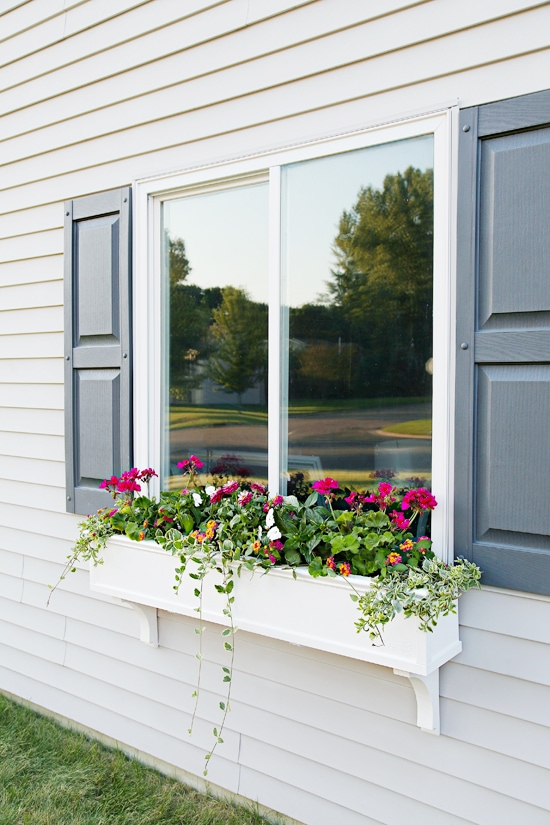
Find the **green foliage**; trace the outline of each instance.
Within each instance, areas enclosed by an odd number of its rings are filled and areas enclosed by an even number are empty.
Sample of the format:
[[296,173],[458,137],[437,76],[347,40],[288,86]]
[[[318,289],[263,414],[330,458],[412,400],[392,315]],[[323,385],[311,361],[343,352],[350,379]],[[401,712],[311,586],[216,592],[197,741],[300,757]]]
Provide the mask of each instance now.
[[223,297],[220,306],[213,311],[213,323],[210,329],[210,335],[213,342],[213,352],[208,362],[207,371],[208,375],[229,393],[237,393],[240,405],[242,393],[254,386],[264,377],[267,366],[267,306],[251,301],[245,290],[227,286],[222,292]]
[[358,607],[361,615],[356,624],[358,631],[367,631],[371,639],[379,638],[383,642],[382,628],[401,611],[406,617],[414,616],[420,620],[419,626],[422,631],[432,632],[440,616],[456,612],[456,601],[461,593],[473,587],[480,587],[481,572],[476,565],[464,559],[459,559],[452,565],[445,564],[441,559],[435,557],[431,559],[425,559],[419,568],[406,567],[402,570],[396,567],[387,577],[374,579],[369,591],[358,599]]

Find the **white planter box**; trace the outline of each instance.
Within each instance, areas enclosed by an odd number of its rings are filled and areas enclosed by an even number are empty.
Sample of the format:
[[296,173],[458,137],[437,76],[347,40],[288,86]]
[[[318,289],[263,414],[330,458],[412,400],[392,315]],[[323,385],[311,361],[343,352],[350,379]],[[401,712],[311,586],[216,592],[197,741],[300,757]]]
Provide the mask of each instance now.
[[[241,630],[392,668],[401,675],[417,679],[416,691],[428,692],[432,706],[436,687],[438,696],[438,668],[459,653],[462,647],[458,634],[458,616],[441,617],[433,633],[420,632],[417,619],[398,616],[383,629],[384,644],[372,642],[367,632],[358,633],[354,624],[359,615],[356,604],[350,599],[351,585],[362,594],[369,586],[369,580],[362,577],[313,579],[305,569],[296,569],[296,579],[290,570],[274,569],[267,573],[243,571],[240,577],[235,576],[233,613],[235,626]],[[155,642],[157,608],[198,619],[198,600],[193,594],[198,582],[185,575],[178,594],[174,590],[175,570],[180,561],[152,542],[134,542],[122,536],[110,539],[104,557],[104,564],[91,567],[90,589],[154,610],[141,610],[146,622],[146,640]],[[226,598],[213,587],[222,580],[216,572],[210,572],[204,582],[202,617],[204,621],[227,625],[227,618],[223,613]],[[437,733],[438,723],[431,706],[429,719],[424,713],[422,727]]]

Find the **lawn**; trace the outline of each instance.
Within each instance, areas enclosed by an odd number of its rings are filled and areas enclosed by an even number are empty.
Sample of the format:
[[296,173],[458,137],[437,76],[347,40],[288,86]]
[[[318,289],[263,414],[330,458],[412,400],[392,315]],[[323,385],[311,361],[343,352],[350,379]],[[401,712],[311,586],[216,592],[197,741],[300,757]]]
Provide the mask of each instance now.
[[[244,405],[239,409],[236,405],[223,404],[207,406],[175,405],[170,407],[170,430],[212,426],[237,425],[267,425],[267,408],[258,406]],[[318,415],[343,412],[354,410],[384,408],[426,403],[429,398],[395,398],[323,400],[303,400],[290,403],[288,412],[289,416],[304,415]]]
[[0,694],[0,825],[264,825],[268,822],[256,812],[205,796],[125,756],[122,752],[109,749],[79,733],[67,730],[53,721],[11,701]]
[[394,423],[383,429],[383,432],[388,433],[388,435],[395,434],[407,436],[430,438],[432,434],[432,419],[417,419],[419,420],[405,421],[407,422]]

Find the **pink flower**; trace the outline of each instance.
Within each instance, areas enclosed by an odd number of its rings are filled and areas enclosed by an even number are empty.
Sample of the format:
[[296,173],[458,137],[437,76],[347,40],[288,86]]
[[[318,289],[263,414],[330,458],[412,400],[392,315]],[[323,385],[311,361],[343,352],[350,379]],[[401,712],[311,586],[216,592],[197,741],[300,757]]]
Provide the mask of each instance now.
[[407,530],[411,522],[407,519],[406,519],[402,513],[394,510],[390,514],[390,518],[392,523],[396,528],[400,530]]
[[341,576],[349,576],[351,573],[351,567],[349,563],[347,563],[349,562],[339,563],[338,570]]
[[267,491],[266,490],[265,486],[259,483],[255,482],[251,482],[250,486],[252,490],[253,491],[259,494],[263,494]]
[[394,503],[397,500],[391,495],[395,489],[392,485],[386,482],[380,483],[378,492],[364,498],[364,502],[375,503],[384,512],[390,504]]
[[100,483],[99,488],[102,489],[106,489],[110,487],[114,487],[118,486],[119,478],[113,475],[110,479],[105,479]]
[[394,566],[402,562],[402,556],[398,553],[394,551],[390,553],[387,557],[386,561],[388,566]]
[[351,508],[352,506],[353,508],[356,498],[357,500],[358,494],[356,491],[352,491],[349,496],[344,499],[348,504]]
[[248,491],[244,491],[239,494],[238,499],[238,504],[241,506],[246,506],[251,500],[253,496],[252,492]]
[[229,495],[238,490],[239,488],[239,482],[237,481],[233,481],[226,484],[222,487],[222,491],[223,490],[225,495]]
[[406,510],[410,508],[418,512],[429,510],[433,510],[437,505],[437,501],[430,491],[424,488],[416,488],[418,489],[409,490],[403,498],[401,506],[402,510]]
[[333,570],[335,570],[336,566],[335,562],[334,557],[329,557],[326,561],[326,566]]
[[327,478],[314,482],[311,488],[321,495],[329,495],[333,489],[337,489],[339,485],[337,481],[330,477],[325,477]]
[[177,463],[178,468],[190,473],[195,473],[199,471],[204,467],[204,463],[195,455],[190,455],[188,459]]

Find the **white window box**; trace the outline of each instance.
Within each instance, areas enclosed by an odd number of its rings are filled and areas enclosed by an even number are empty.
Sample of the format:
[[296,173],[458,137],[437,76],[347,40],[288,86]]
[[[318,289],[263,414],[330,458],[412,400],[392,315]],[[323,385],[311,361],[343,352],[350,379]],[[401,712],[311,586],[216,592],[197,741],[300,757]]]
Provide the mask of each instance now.
[[[351,584],[361,594],[369,587],[369,579],[353,576],[348,579],[312,578],[305,569],[297,569],[295,579],[291,570],[273,569],[267,573],[243,571],[240,577],[235,576],[233,613],[235,626],[241,630],[391,668],[397,673],[410,679],[415,689],[418,705],[418,723],[422,730],[439,733],[439,667],[459,653],[462,647],[458,634],[458,616],[453,614],[440,618],[433,634],[419,630],[417,619],[398,615],[383,631],[384,644],[373,643],[366,632],[357,633],[354,622],[359,618],[357,608],[350,598]],[[185,575],[178,593],[174,592],[175,570],[180,561],[152,542],[134,542],[121,535],[108,540],[103,564],[91,568],[91,589],[127,601],[140,611],[142,622],[142,640],[157,644],[156,611],[160,609],[198,619],[198,601],[194,594],[197,582]],[[211,571],[205,580],[202,611],[203,621],[227,625],[227,618],[223,613],[226,598],[213,588],[220,580],[217,573]]]

